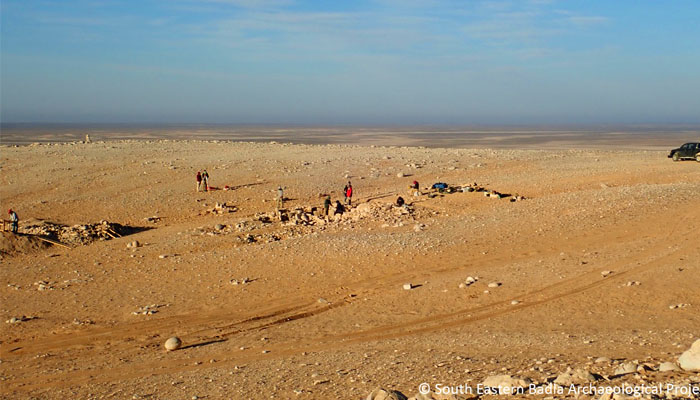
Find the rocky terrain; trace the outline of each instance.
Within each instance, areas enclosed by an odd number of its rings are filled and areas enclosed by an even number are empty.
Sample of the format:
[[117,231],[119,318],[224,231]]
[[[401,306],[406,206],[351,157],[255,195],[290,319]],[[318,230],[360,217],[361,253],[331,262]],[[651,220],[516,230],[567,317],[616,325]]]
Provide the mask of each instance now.
[[[20,235],[0,232],[0,319],[0,393],[4,398],[169,399],[404,399],[538,398],[623,399],[638,394],[647,399],[700,398],[700,307],[700,163],[669,161],[666,150],[601,150],[475,149],[331,144],[326,145],[179,140],[94,141],[0,147],[0,199],[5,210],[12,207],[20,216]],[[340,214],[322,212],[325,195],[343,203],[342,188],[350,180],[354,188],[353,205]],[[211,192],[196,192],[195,173],[204,168],[210,173]],[[282,211],[275,207],[278,185],[284,188],[285,200]],[[430,189],[437,181],[449,184],[446,190]],[[418,191],[409,188],[414,179],[421,185]],[[400,195],[407,204],[394,204]]]

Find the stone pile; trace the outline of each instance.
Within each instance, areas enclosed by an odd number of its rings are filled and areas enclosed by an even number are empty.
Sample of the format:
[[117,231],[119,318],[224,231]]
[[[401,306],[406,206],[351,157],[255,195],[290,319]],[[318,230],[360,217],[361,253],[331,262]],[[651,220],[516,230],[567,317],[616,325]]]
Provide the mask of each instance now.
[[100,223],[68,226],[44,221],[38,224],[26,225],[23,228],[23,233],[42,236],[64,243],[72,245],[87,245],[96,241],[111,240],[122,236],[125,232],[126,228],[119,224],[102,220]]
[[[216,225],[214,229],[202,227],[193,230],[194,234],[215,236],[238,232],[243,234],[238,237],[242,244],[267,243],[308,235],[328,226],[346,225],[368,220],[384,222],[383,227],[394,226],[402,226],[409,221],[415,221],[418,216],[419,212],[411,206],[405,205],[400,207],[391,203],[367,202],[346,210],[342,215],[334,215],[334,208],[330,207],[328,219],[322,214],[322,207],[299,207],[292,209],[284,209],[266,213],[257,213],[253,217],[241,220],[231,225]],[[284,230],[269,231],[280,226],[284,227]],[[420,230],[426,227],[420,224]]]

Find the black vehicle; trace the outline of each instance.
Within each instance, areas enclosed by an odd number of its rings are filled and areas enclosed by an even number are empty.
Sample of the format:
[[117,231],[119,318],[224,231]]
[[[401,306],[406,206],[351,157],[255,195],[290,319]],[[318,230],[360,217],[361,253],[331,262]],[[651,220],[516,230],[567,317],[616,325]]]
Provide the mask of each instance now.
[[678,161],[684,159],[693,159],[700,162],[700,143],[694,142],[690,143],[685,143],[680,147],[671,151],[668,157],[673,159],[673,161]]

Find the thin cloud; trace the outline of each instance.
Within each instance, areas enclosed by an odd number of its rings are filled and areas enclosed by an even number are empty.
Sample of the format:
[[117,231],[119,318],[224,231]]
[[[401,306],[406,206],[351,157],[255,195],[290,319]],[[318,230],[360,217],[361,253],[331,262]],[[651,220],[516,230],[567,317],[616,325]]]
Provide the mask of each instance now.
[[224,4],[231,5],[242,8],[253,9],[261,9],[279,7],[287,6],[295,4],[290,0],[200,0],[201,2],[206,3]]
[[610,22],[609,18],[601,16],[571,16],[566,20],[576,25],[583,26],[603,24]]

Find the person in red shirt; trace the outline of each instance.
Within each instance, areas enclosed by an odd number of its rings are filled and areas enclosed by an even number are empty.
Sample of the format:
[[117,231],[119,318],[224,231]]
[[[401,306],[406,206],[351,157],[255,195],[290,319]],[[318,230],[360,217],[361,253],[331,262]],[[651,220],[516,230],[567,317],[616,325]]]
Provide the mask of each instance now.
[[348,182],[348,184],[346,187],[345,198],[346,196],[346,201],[348,205],[351,205],[353,190],[351,183],[352,182]]

